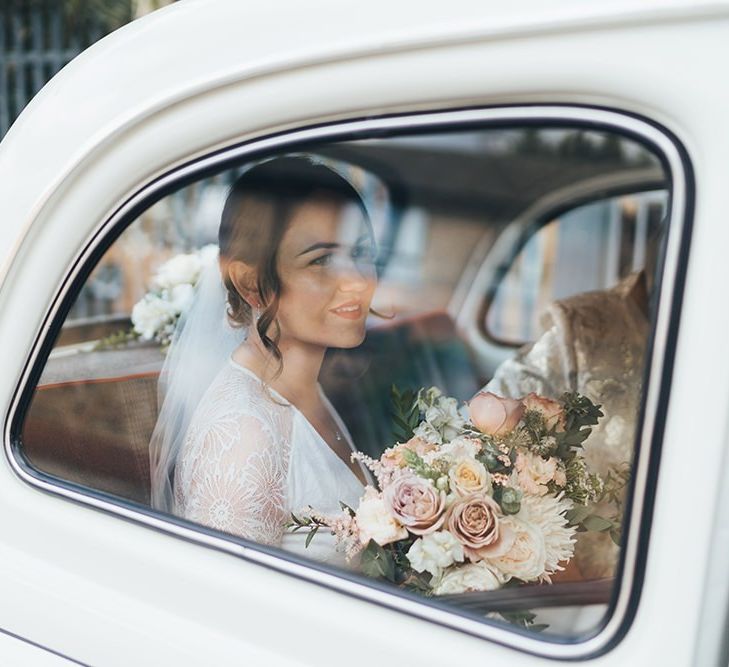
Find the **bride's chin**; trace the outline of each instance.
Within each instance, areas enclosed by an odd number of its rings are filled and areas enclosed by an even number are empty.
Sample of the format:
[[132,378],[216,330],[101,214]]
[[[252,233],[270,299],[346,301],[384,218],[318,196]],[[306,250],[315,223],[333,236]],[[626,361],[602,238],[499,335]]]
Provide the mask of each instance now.
[[363,325],[361,330],[349,332],[337,337],[339,339],[328,346],[331,347],[335,347],[341,349],[348,349],[358,347],[364,340],[366,336],[366,330]]

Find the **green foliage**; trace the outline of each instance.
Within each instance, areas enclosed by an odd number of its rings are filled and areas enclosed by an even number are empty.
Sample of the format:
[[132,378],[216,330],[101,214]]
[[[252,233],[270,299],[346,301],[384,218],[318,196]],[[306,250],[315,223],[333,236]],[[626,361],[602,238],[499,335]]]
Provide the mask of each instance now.
[[420,413],[417,400],[418,396],[418,392],[408,389],[400,391],[397,386],[393,384],[391,388],[391,394],[393,410],[392,414],[393,422],[393,435],[396,442],[406,442],[413,437],[413,433],[420,421]]
[[563,406],[565,421],[565,431],[569,432],[578,431],[584,427],[597,425],[599,419],[605,415],[600,409],[602,405],[596,405],[587,397],[576,392],[567,392],[562,395],[560,401]]
[[397,583],[397,571],[393,557],[388,551],[371,539],[361,553],[361,567],[364,574],[373,578],[383,578],[393,583]]
[[442,476],[442,472],[436,468],[428,465],[424,461],[416,452],[403,448],[402,453],[403,458],[407,466],[417,475],[426,479],[430,479],[434,482],[438,480],[438,478]]
[[99,340],[94,347],[94,351],[112,349],[117,349],[125,346],[129,343],[138,339],[140,335],[133,329],[126,330],[120,330],[111,334],[110,335]]
[[296,532],[300,530],[309,530],[305,542],[305,548],[307,548],[321,527],[328,527],[327,524],[314,517],[297,517],[295,514],[291,513],[291,520],[285,524],[284,528],[292,528],[292,532]]

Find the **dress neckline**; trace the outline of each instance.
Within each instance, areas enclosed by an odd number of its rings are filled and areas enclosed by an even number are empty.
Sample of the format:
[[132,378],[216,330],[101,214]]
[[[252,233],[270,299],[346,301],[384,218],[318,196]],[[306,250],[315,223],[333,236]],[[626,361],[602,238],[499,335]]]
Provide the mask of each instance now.
[[[308,419],[295,405],[270,386],[266,385],[262,379],[253,371],[237,362],[233,358],[228,357],[229,364],[235,369],[254,379],[286,407],[290,407],[316,436],[327,449],[353,476],[361,485],[361,482],[348,465],[342,460]],[[325,394],[321,386],[317,381],[317,387],[325,407],[345,439],[351,451],[357,452],[350,434],[346,426]],[[369,471],[362,462],[358,461],[359,466],[363,473],[365,479],[368,483],[372,482]]]

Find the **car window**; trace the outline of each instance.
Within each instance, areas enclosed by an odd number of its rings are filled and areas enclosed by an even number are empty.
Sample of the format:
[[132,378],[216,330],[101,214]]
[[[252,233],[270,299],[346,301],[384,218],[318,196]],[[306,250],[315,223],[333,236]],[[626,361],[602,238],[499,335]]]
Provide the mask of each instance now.
[[550,304],[582,292],[609,289],[634,272],[644,270],[654,242],[653,235],[661,233],[668,202],[667,190],[655,190],[600,198],[564,211],[541,226],[536,227],[510,262],[501,281],[497,285],[485,316],[485,334],[507,345],[519,346],[538,337],[540,330],[539,317]]
[[[108,230],[105,251],[82,271],[55,333],[22,422],[17,448],[29,466],[53,481],[259,548],[299,558],[464,615],[561,638],[588,635],[605,622],[624,547],[623,525],[639,424],[662,253],[670,223],[666,207],[671,181],[654,149],[615,131],[553,121],[543,126],[506,125],[310,143],[263,155],[239,154],[148,199],[141,213]],[[622,193],[575,201],[575,191],[596,179],[621,181]],[[543,201],[551,202],[543,218],[529,216]]]

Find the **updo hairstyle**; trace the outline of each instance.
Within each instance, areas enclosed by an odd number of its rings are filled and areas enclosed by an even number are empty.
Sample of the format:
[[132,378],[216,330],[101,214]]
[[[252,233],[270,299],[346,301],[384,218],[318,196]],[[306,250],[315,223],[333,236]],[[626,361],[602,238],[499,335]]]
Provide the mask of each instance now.
[[[261,340],[277,361],[281,363],[281,354],[279,350],[280,330],[276,317],[279,305],[281,286],[277,265],[279,245],[297,208],[312,199],[330,199],[343,205],[356,204],[368,221],[368,216],[360,195],[348,181],[332,169],[303,156],[299,157],[288,156],[273,159],[256,165],[243,173],[232,185],[223,209],[218,239],[220,252],[222,277],[227,291],[227,314],[231,325],[239,327],[255,325]],[[254,269],[257,277],[255,289],[262,305],[260,315],[255,323],[251,306],[238,291],[230,275],[229,263],[235,260],[242,261]]]

